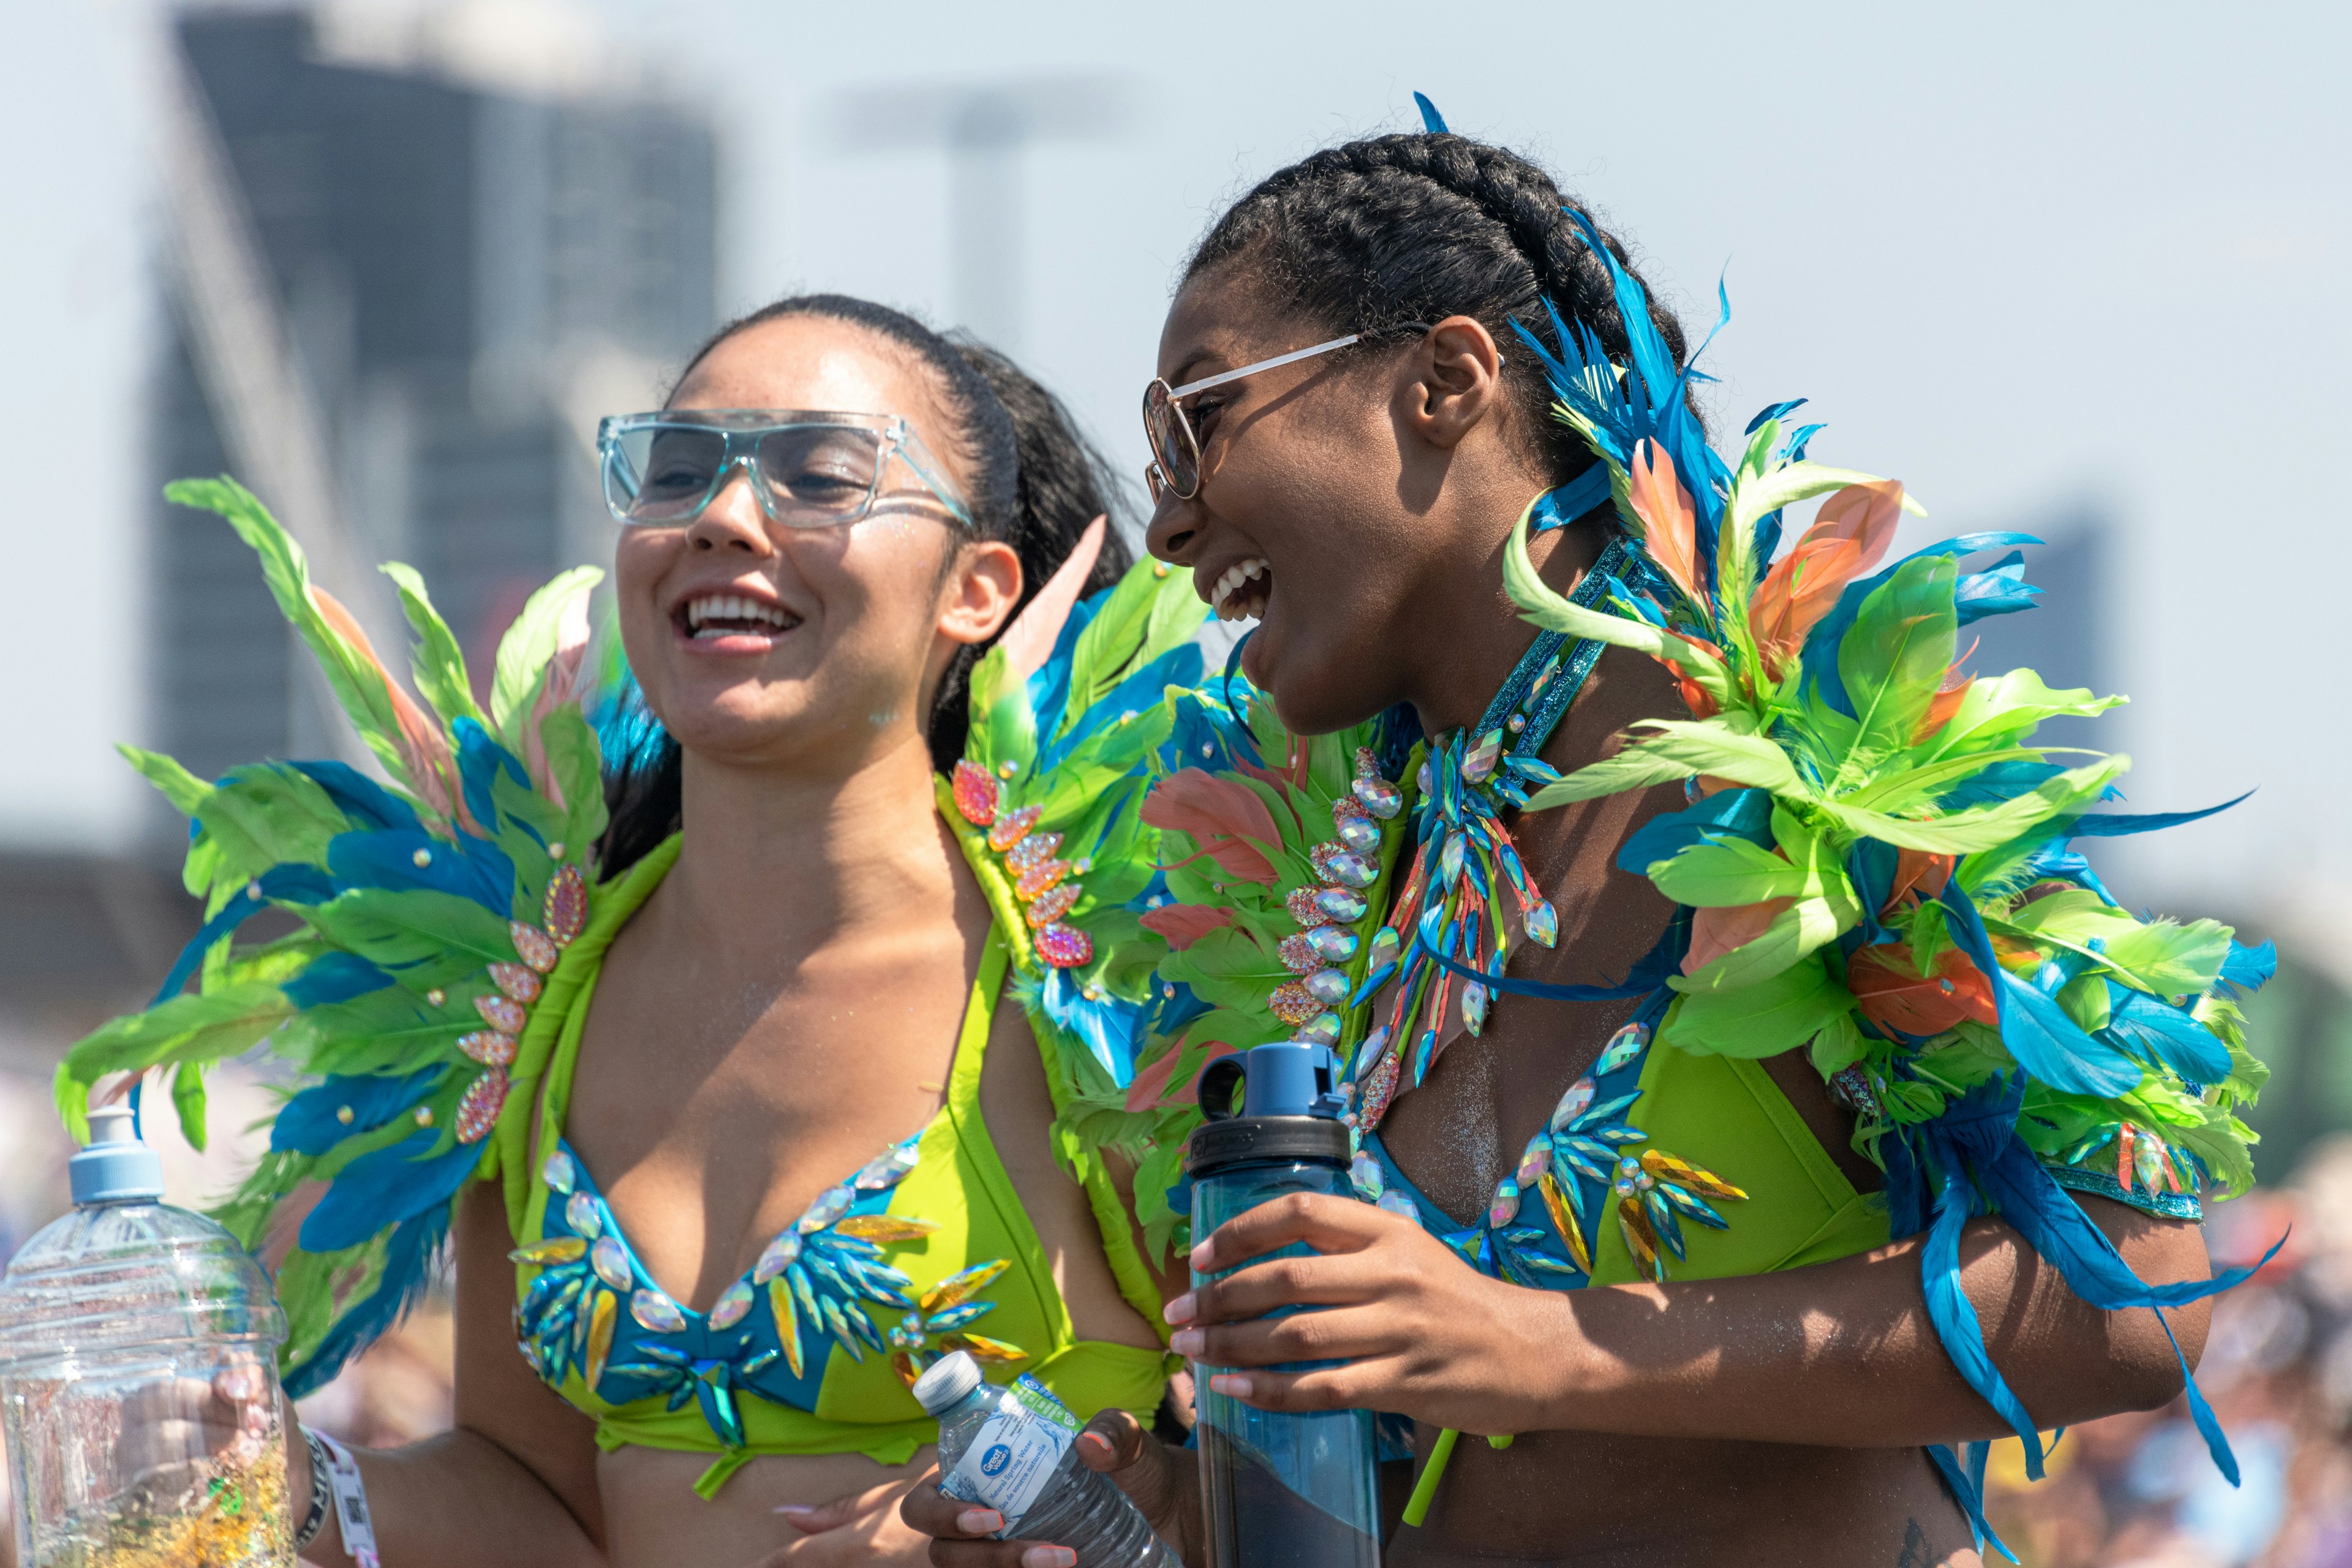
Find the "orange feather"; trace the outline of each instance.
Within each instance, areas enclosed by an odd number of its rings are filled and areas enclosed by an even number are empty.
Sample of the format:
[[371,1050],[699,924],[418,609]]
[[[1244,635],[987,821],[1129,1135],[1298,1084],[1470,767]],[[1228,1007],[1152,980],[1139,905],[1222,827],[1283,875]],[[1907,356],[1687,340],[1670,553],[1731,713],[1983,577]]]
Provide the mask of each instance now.
[[1847,963],[1847,982],[1862,1014],[1873,1023],[1916,1036],[1934,1036],[1969,1017],[1990,1026],[2000,1021],[1990,981],[1957,947],[1938,952],[1933,975],[1917,974],[1911,948],[1898,942],[1862,947]]
[[1796,544],[1768,574],[1751,600],[1750,624],[1768,665],[1776,677],[1794,657],[1813,626],[1829,612],[1846,585],[1876,566],[1890,548],[1900,516],[1903,488],[1897,480],[1881,480],[1844,487],[1824,501],[1814,523]]
[[1794,899],[1783,896],[1744,906],[1698,909],[1694,913],[1689,950],[1684,966],[1685,974],[1694,974],[1709,963],[1762,935],[1778,915],[1793,905]]
[[1670,454],[1645,439],[1635,447],[1629,487],[1631,505],[1644,525],[1643,545],[1648,555],[1693,604],[1705,607],[1710,600],[1698,585],[1699,570],[1696,544],[1696,506],[1689,493],[1680,483]]
[[1949,854],[1935,854],[1910,848],[1898,848],[1896,868],[1888,898],[1881,912],[1892,911],[1906,893],[1916,890],[1923,900],[1939,897],[1948,883],[1956,865],[1957,857]]

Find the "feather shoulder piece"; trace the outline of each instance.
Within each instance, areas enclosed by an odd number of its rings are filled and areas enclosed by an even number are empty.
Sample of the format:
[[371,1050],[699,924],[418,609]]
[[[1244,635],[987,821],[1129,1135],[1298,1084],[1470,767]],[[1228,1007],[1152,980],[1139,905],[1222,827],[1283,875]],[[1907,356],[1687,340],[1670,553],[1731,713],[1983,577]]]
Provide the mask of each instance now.
[[[309,580],[302,552],[248,491],[224,479],[172,485],[171,500],[219,513],[255,551],[278,605],[308,647],[389,784],[341,762],[257,762],[206,784],[168,758],[125,748],[126,755],[192,822],[184,885],[205,901],[206,919],[146,1011],[112,1021],[71,1048],[56,1076],[59,1109],[79,1137],[91,1090],[104,1080],[168,1079],[184,1131],[200,1148],[205,1141],[205,1075],[216,1063],[258,1047],[288,1069],[297,1085],[276,1113],[268,1153],[215,1215],[251,1248],[293,1232],[276,1280],[292,1331],[283,1353],[286,1385],[296,1396],[318,1386],[394,1323],[425,1285],[461,1186],[523,1156],[530,1078],[546,1048],[530,1049],[532,1007],[590,912],[590,850],[605,826],[596,741],[580,709],[587,595],[603,574],[591,567],[567,572],[533,595],[499,646],[488,710],[476,701],[456,640],[409,567],[388,565],[415,639],[410,675],[422,703],[385,669],[352,616]],[[269,941],[241,941],[240,927],[266,910],[294,929]]]
[[[2044,719],[2095,716],[2122,700],[2050,687],[2032,669],[1970,675],[1958,635],[1978,618],[2032,607],[2017,533],[1948,538],[1882,567],[1901,513],[1920,510],[1897,483],[1805,460],[1815,426],[1783,428],[1791,403],[1759,414],[1736,464],[1716,459],[1682,413],[1682,381],[1649,326],[1639,287],[1598,242],[1635,341],[1630,366],[1612,363],[1589,334],[1560,325],[1554,345],[1523,333],[1547,363],[1560,416],[1606,466],[1619,523],[1638,547],[1639,567],[1589,606],[1553,593],[1530,568],[1524,518],[1507,548],[1506,585],[1526,619],[1552,630],[1648,654],[1678,679],[1690,717],[1641,722],[1618,753],[1534,793],[1528,810],[1679,782],[1687,805],[1635,832],[1617,858],[1682,909],[1659,954],[1658,1041],[1685,1052],[1759,1058],[1805,1048],[1885,1173],[1895,1235],[1926,1233],[1929,1305],[1956,1364],[2018,1431],[2038,1476],[2040,1438],[1988,1356],[1957,1280],[1958,1229],[1972,1214],[1999,1213],[2063,1272],[2076,1294],[2105,1307],[2179,1305],[2235,1281],[2149,1288],[2137,1279],[2061,1188],[2097,1194],[2173,1217],[2195,1218],[2201,1191],[2237,1192],[2251,1183],[2250,1131],[2240,1119],[2266,1074],[2244,1047],[2236,993],[2270,976],[2273,951],[2241,946],[2223,924],[2135,916],[2102,885],[2075,842],[2175,826],[2209,814],[2102,813],[2126,758],[2063,762],[2033,738]],[[1780,549],[1783,509],[1826,496],[1803,536]],[[2191,1382],[2189,1399],[2224,1469],[2229,1453]]]
[[1264,695],[1231,675],[1204,687],[1171,694],[1179,767],[1157,781],[1143,806],[1143,820],[1160,830],[1167,869],[1164,892],[1140,918],[1169,947],[1158,973],[1160,994],[1139,1069],[1122,1099],[1114,1138],[1137,1163],[1136,1215],[1152,1248],[1190,1246],[1181,1163],[1189,1135],[1202,1119],[1195,1096],[1202,1069],[1222,1055],[1294,1037],[1329,1045],[1346,1058],[1380,1052],[1352,1037],[1363,1016],[1349,1001],[1367,975],[1395,957],[1382,927],[1391,877],[1406,840],[1408,790],[1387,776],[1412,773],[1411,758],[1382,760],[1377,723],[1311,738],[1290,733]]
[[972,670],[966,754],[940,784],[940,807],[988,896],[1016,969],[1016,990],[1047,1052],[1066,1153],[1092,1144],[1080,1126],[1092,1108],[1117,1101],[1132,1074],[1161,943],[1139,918],[1159,884],[1157,839],[1138,811],[1175,727],[1165,692],[1199,679],[1202,657],[1193,638],[1206,613],[1186,572],[1146,560],[1112,587],[1083,600],[1078,596],[1098,554],[1106,523],[1098,519],[1066,562]]

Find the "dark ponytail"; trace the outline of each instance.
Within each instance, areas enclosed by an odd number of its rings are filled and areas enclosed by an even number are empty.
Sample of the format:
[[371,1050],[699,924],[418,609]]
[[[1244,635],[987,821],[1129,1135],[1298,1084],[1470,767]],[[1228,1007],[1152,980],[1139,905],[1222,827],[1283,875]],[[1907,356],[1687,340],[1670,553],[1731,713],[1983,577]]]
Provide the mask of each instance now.
[[[960,334],[953,342],[902,312],[855,297],[824,294],[787,298],[722,326],[688,362],[687,371],[733,335],[771,320],[794,315],[822,316],[858,325],[916,354],[937,376],[951,428],[924,435],[932,445],[962,457],[972,493],[967,498],[979,536],[1013,544],[1024,570],[1022,607],[1061,564],[1094,516],[1125,511],[1122,486],[1061,402],[998,352]],[[638,701],[635,712],[624,712],[602,726],[607,750],[605,793],[612,821],[602,844],[602,869],[610,876],[634,863],[679,828],[683,753]],[[967,728],[965,696],[970,669],[985,649],[985,645],[960,649],[941,680],[925,731],[934,767],[946,772],[962,753]],[[1087,594],[1116,582],[1133,559],[1114,526],[1085,587]]]
[[[1622,363],[1631,353],[1610,274],[1562,208],[1584,209],[1534,163],[1505,149],[1449,133],[1382,135],[1321,151],[1267,177],[1234,205],[1202,240],[1186,265],[1185,279],[1230,264],[1278,303],[1333,335],[1380,331],[1460,313],[1478,320],[1502,345],[1507,389],[1552,483],[1565,482],[1595,460],[1579,437],[1549,416],[1552,398],[1540,367],[1518,342],[1513,321],[1550,339],[1544,300],[1594,332],[1609,355]],[[1647,289],[1652,321],[1680,365],[1686,343],[1680,325]],[[1595,225],[1614,258],[1633,271],[1622,246]]]
[[[1134,560],[1119,527],[1126,499],[1121,482],[1100,451],[1082,434],[1066,405],[1003,353],[960,332],[950,346],[984,380],[1010,417],[1013,437],[1015,498],[1003,528],[982,528],[984,535],[1012,543],[1021,556],[1024,583],[1016,616],[1067,558],[1087,525],[1098,515],[1112,521],[1081,596],[1115,584]],[[971,669],[986,650],[984,644],[961,649],[940,682],[927,733],[935,768],[945,773],[963,752],[968,725],[967,684]]]

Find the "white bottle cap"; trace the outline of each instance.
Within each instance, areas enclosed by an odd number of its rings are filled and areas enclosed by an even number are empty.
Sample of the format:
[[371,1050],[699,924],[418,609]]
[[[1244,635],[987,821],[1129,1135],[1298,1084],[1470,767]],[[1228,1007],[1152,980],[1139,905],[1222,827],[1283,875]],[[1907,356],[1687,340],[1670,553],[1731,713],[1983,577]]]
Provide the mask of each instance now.
[[950,1353],[919,1376],[910,1391],[928,1414],[937,1418],[960,1403],[984,1381],[978,1364],[968,1352],[959,1351]]

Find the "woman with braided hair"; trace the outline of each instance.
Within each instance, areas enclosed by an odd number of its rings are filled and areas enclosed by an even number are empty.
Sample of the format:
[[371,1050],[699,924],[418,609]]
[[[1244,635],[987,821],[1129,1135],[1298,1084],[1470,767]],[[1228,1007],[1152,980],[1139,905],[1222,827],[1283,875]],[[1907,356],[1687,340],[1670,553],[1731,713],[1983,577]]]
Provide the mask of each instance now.
[[[2016,536],[1969,535],[1882,566],[1907,498],[1899,483],[1815,465],[1776,405],[1720,459],[1691,404],[1684,335],[1591,216],[1525,158],[1444,131],[1350,142],[1275,173],[1223,216],[1192,258],[1168,318],[1145,415],[1155,451],[1152,552],[1186,567],[1218,616],[1256,621],[1232,675],[1178,703],[1233,753],[1163,780],[1144,812],[1168,837],[1171,1027],[1102,1134],[1140,1155],[1139,1218],[1190,1250],[1197,1281],[1166,1309],[1204,1394],[1281,1412],[1365,1407],[1411,1418],[1412,1497],[1387,1549],[1399,1561],[1925,1565],[1979,1562],[1984,1440],[2017,1432],[2038,1474],[2042,1431],[2189,1395],[2219,1463],[2229,1450],[2189,1380],[2210,1292],[2199,1197],[2250,1180],[2240,1109],[2260,1081],[2231,997],[2269,968],[2215,922],[2143,921],[2121,910],[2069,841],[2179,821],[2095,812],[2122,760],[2070,768],[2031,744],[2034,722],[2114,700],[1960,668],[1955,633],[1970,619],[2030,605],[2019,556],[1969,565]],[[1201,1066],[1223,1052],[1288,1037],[1336,1049],[1362,1199],[1289,1197],[1189,1237],[1175,1184]],[[1198,1562],[1205,1558],[1192,1463],[1114,1415],[1081,1442]],[[1043,1545],[971,1539],[996,1521],[919,1488],[905,1504],[942,1568],[1066,1563]],[[1795,508],[1827,496],[1801,538]]]

